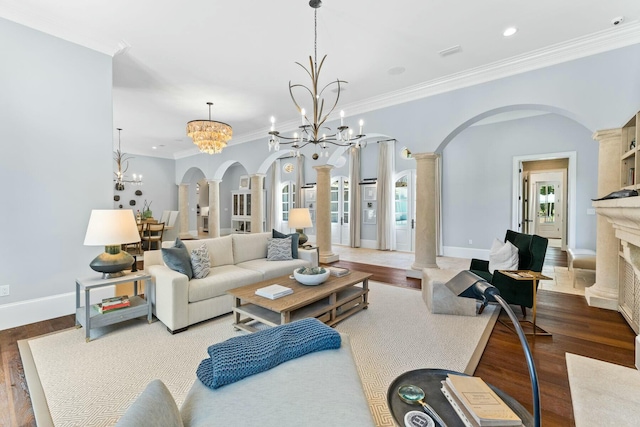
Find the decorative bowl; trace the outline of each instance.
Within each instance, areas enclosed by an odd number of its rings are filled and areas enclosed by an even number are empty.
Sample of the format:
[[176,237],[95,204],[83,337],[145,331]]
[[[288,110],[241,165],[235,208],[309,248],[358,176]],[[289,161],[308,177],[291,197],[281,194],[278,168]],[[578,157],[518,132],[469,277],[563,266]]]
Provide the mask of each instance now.
[[321,267],[305,268],[301,268],[295,269],[293,273],[295,280],[304,285],[312,286],[319,285],[325,281],[326,281],[330,274],[330,271]]

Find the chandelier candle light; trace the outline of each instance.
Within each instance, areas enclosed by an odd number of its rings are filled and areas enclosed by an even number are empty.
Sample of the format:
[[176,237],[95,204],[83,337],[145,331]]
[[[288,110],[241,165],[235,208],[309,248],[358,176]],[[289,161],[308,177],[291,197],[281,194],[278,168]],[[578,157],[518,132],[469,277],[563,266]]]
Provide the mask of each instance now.
[[[296,62],[299,66],[303,68],[311,78],[312,82],[311,88],[301,84],[293,84],[289,81],[289,90],[291,98],[301,116],[300,134],[296,133],[291,137],[281,135],[275,128],[275,117],[271,117],[268,145],[269,151],[273,150],[278,151],[281,145],[290,145],[292,149],[292,155],[300,157],[300,149],[311,143],[322,149],[320,156],[316,151],[312,156],[315,161],[320,157],[328,157],[327,143],[339,146],[353,146],[360,147],[359,140],[366,136],[363,133],[364,122],[359,120],[359,131],[358,135],[353,135],[353,130],[344,124],[344,111],[340,111],[340,125],[333,134],[329,127],[324,127],[330,134],[321,133],[324,124],[336,107],[341,93],[341,86],[348,82],[338,79],[327,84],[318,92],[318,86],[319,76],[326,57],[324,56],[319,64],[317,60],[317,10],[322,4],[321,0],[310,0],[309,4],[314,10],[314,57],[309,57],[310,66],[308,69],[300,63]],[[312,118],[308,117],[305,109],[301,107],[294,95],[294,88],[303,88],[311,95],[312,107]],[[322,93],[335,86],[336,97],[328,112],[325,115],[325,100]]]
[[211,120],[211,107],[214,103],[208,102],[209,110],[209,120],[194,120],[187,123],[187,135],[192,138],[195,145],[197,145],[201,152],[211,154],[221,153],[223,149],[227,146],[227,142],[232,138],[232,127],[225,123]]
[[[123,191],[125,187],[123,183],[130,183],[134,185],[142,185],[142,175],[133,174],[133,180],[127,180],[125,174],[128,169],[128,161],[133,157],[129,157],[121,151],[120,144],[121,146],[121,128],[117,128],[118,132],[118,148],[115,153],[114,158],[117,164],[118,170],[117,172],[114,172],[115,177],[114,181],[116,182],[115,189],[119,191]],[[122,169],[124,165],[124,171]]]

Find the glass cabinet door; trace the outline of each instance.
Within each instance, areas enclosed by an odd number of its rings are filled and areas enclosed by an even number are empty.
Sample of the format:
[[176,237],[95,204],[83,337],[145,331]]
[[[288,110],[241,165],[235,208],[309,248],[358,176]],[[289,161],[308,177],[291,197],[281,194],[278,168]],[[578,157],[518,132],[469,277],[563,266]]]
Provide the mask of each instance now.
[[235,216],[239,215],[239,196],[238,194],[234,194],[233,197],[233,215]]
[[246,199],[246,215],[249,216],[251,215],[251,194],[247,194],[245,195]]

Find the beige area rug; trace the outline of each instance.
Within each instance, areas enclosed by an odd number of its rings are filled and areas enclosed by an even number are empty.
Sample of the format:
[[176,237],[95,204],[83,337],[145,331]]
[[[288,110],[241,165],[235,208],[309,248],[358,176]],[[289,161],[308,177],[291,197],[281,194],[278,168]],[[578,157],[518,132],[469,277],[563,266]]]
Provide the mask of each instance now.
[[[136,320],[118,326],[86,344],[83,329],[73,329],[27,341],[28,350],[20,349],[24,360],[31,351],[51,416],[56,426],[112,426],[151,379],[160,378],[168,387],[180,406],[196,377],[195,372],[200,361],[207,357],[207,346],[239,334],[231,327],[232,317],[228,315],[189,328],[186,332],[170,335],[160,321],[152,324]],[[473,373],[498,315],[497,307],[488,307],[481,316],[471,317],[429,314],[418,291],[370,282],[370,308],[338,324],[335,329],[349,335],[367,399],[377,426],[394,426],[386,401],[387,386],[399,375],[408,370],[420,368],[442,368]],[[24,361],[30,390],[38,390],[37,377],[27,372],[28,361]],[[34,395],[34,411],[39,412],[43,406]]]
[[596,426],[609,426],[613,427],[628,426],[640,426],[640,371],[633,369],[573,354],[567,352],[566,359],[575,423],[576,427]]

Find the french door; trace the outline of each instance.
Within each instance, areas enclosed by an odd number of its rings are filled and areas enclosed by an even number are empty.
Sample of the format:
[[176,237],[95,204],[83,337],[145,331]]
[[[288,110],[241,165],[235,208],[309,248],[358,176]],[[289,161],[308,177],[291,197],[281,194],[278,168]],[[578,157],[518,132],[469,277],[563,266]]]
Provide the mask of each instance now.
[[416,170],[410,170],[401,173],[397,176],[394,187],[395,217],[396,249],[399,251],[411,252],[415,250],[415,202],[416,196],[415,192]]
[[349,182],[347,177],[343,176],[340,176],[331,178],[331,187],[330,191],[331,199],[330,205],[331,211],[331,228],[332,244],[349,245],[349,235],[350,231],[349,216],[349,211],[350,207],[349,202]]
[[536,201],[535,206],[537,210],[535,221],[535,233],[543,237],[550,238],[562,238],[563,220],[564,216],[562,210],[563,202],[561,199],[562,194],[560,190],[561,181],[542,181],[536,183]]

